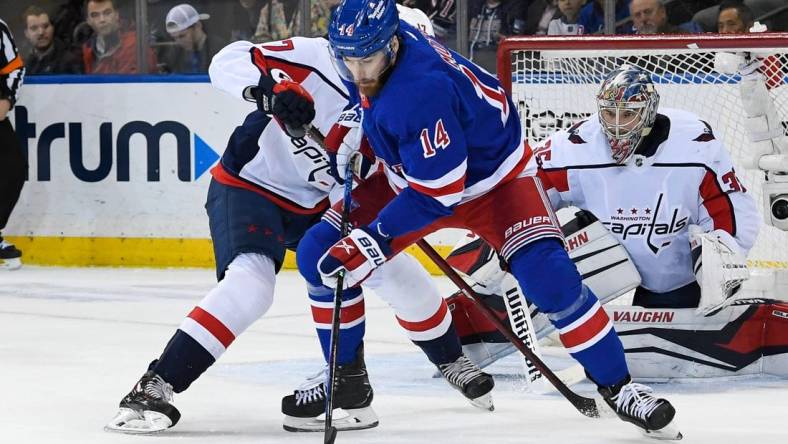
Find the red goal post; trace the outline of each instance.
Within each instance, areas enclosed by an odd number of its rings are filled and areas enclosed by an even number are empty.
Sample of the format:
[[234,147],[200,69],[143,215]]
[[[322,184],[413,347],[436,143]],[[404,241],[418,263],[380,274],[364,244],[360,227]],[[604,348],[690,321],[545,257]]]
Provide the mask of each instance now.
[[[498,51],[498,76],[504,88],[511,95],[521,117],[524,133],[530,143],[535,143],[557,130],[566,128],[596,111],[594,97],[599,84],[606,73],[623,63],[634,64],[649,71],[660,95],[660,107],[678,108],[693,112],[709,123],[731,153],[737,171],[757,200],[762,213],[764,205],[762,196],[763,172],[744,168],[742,163],[753,158],[747,149],[750,140],[740,96],[738,74],[721,72],[715,65],[716,53],[750,54],[762,60],[761,72],[767,80],[770,98],[775,104],[784,134],[788,134],[788,33],[753,33],[732,35],[707,34],[639,36],[562,36],[512,37],[501,42]],[[749,257],[755,267],[788,269],[788,233],[765,224]]]

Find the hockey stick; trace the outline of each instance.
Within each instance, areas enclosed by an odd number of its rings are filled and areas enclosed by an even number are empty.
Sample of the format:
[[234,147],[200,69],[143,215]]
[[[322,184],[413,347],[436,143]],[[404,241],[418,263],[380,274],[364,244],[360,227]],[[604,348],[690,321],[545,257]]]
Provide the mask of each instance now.
[[[502,289],[504,294],[502,298],[508,315],[509,323],[513,332],[535,355],[541,359],[542,355],[535,329],[532,321],[529,304],[513,277],[505,279],[513,281],[513,285],[508,290]],[[539,370],[527,356],[523,356],[523,363],[526,384],[531,391],[541,393],[551,390],[551,386],[546,381]],[[555,375],[561,379],[565,385],[571,386],[587,379],[581,365],[575,364],[567,368],[554,371]],[[484,299],[480,302],[485,303]]]
[[593,398],[586,398],[574,392],[537,356],[515,335],[509,326],[501,322],[498,318],[481,300],[467,283],[446,262],[434,249],[429,243],[422,239],[416,243],[425,253],[449,278],[462,291],[473,300],[484,315],[521,353],[525,355],[542,374],[581,414],[594,418],[601,417],[596,402]]
[[[337,286],[335,292],[331,329],[326,395],[324,438],[324,444],[333,444],[339,431],[332,425],[333,411],[333,392],[336,385],[337,354],[339,338],[341,307],[345,273],[341,270],[337,277]],[[342,239],[349,234],[349,225],[353,179],[353,162],[349,160],[344,173],[343,205],[341,217],[340,234]],[[305,129],[307,133],[322,149],[326,150],[325,138],[318,129],[309,124]]]
[[[334,392],[336,381],[337,355],[339,337],[341,309],[345,272],[341,271],[337,277],[337,286],[335,292],[331,331],[331,335],[328,368],[326,399],[324,444],[333,444],[336,438],[337,430],[332,424]],[[351,195],[353,179],[353,173],[352,166],[349,162],[345,171],[344,196],[341,220],[341,227],[340,231],[342,239],[349,234],[349,216],[351,205]]]

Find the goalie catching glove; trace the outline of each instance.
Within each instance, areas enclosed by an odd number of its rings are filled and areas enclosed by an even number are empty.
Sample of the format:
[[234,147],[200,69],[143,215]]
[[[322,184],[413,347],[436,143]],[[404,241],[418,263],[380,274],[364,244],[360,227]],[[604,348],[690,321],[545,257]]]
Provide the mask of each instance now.
[[257,87],[252,89],[251,93],[255,100],[260,111],[268,115],[272,115],[283,126],[288,135],[294,138],[303,138],[306,133],[304,127],[312,122],[315,116],[314,98],[299,83],[284,79],[277,83],[273,78],[266,74],[262,74]]
[[344,272],[343,288],[348,288],[357,285],[367,278],[376,268],[383,264],[391,253],[391,248],[389,244],[389,240],[369,227],[354,228],[348,236],[341,239],[330,248],[318,261],[318,268],[324,285],[333,288],[338,287],[338,277],[340,273]]
[[344,174],[349,162],[354,174],[361,180],[365,179],[376,162],[376,158],[368,141],[361,131],[361,121],[362,117],[360,107],[357,105],[342,112],[337,120],[325,138],[325,146],[329,161],[329,173],[339,185],[344,185]]
[[749,278],[749,271],[747,267],[746,258],[735,240],[728,232],[719,229],[704,233],[700,226],[690,225],[689,232],[694,275],[702,291],[697,313],[706,316],[711,315],[733,302],[733,297],[740,288],[742,283]]

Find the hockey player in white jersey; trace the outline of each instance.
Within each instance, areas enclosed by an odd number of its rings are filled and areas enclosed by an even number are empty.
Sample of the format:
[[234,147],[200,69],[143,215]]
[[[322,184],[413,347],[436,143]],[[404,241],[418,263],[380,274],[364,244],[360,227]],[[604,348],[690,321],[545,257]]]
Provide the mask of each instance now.
[[[637,286],[632,304],[649,308],[697,308],[698,316],[713,314],[731,301],[731,297],[748,276],[745,259],[756,238],[761,220],[752,197],[738,180],[727,151],[708,124],[688,112],[658,108],[659,96],[648,74],[636,67],[625,66],[610,73],[601,85],[596,98],[599,112],[563,131],[559,131],[533,148],[527,170],[540,178],[554,207],[575,206],[596,216],[578,226],[576,219],[564,225],[567,245],[587,284],[605,301]],[[455,265],[476,279],[486,293],[505,293],[507,278],[495,259],[468,253],[475,247],[466,246],[455,251]],[[583,265],[609,255],[614,241],[596,242],[595,236],[612,237],[625,248],[629,257],[607,259],[584,271]],[[553,328],[537,316],[534,321],[537,337],[545,337]],[[583,227],[601,224],[608,229],[595,234]],[[468,327],[459,329],[463,338],[479,334]],[[501,352],[496,356],[485,356],[487,364],[506,353]],[[637,271],[622,268],[630,260]]]
[[[128,433],[150,433],[167,429],[178,422],[181,414],[172,403],[173,393],[182,392],[222,355],[234,340],[269,309],[273,301],[275,277],[283,262],[286,249],[294,248],[307,228],[318,221],[329,204],[329,192],[338,188],[328,172],[330,165],[324,152],[304,134],[304,125],[310,123],[325,134],[333,129],[348,96],[331,63],[325,38],[295,38],[259,45],[238,41],[223,49],[213,59],[209,73],[214,86],[238,98],[257,103],[258,108],[233,133],[220,163],[212,169],[212,179],[206,204],[214,247],[218,284],[185,318],[159,357],[150,364],[148,370],[121,402],[119,411],[106,430]],[[443,301],[429,274],[411,257],[402,254],[400,259],[390,262],[365,284],[388,302],[404,294],[419,295],[394,305],[399,317],[415,311],[422,305],[440,305]],[[339,367],[334,405],[350,414],[333,422],[341,430],[375,427],[379,421],[371,408],[372,394],[360,346],[355,352],[353,361]],[[322,378],[317,378],[316,383],[295,392],[292,403],[283,402],[283,410],[292,423],[284,428],[291,430],[318,430],[322,425],[311,424],[317,413],[299,411],[306,407],[323,406]],[[348,305],[343,304],[342,329],[364,321],[363,298],[357,297]],[[312,311],[319,328],[326,308],[313,303]],[[306,392],[312,402],[305,402]]]
[[[755,240],[761,220],[754,201],[737,177],[728,153],[709,125],[691,113],[670,109],[658,109],[659,96],[648,74],[637,67],[624,66],[608,74],[597,94],[598,113],[564,131],[560,131],[534,147],[528,170],[540,177],[554,206],[572,205],[593,213],[627,250],[643,280],[635,293],[633,304],[646,307],[700,307],[702,311],[716,308],[733,293],[747,276],[744,259]],[[716,269],[702,264],[708,258],[724,261],[729,269],[743,271],[724,276]],[[723,285],[712,286],[704,276],[719,280]]]

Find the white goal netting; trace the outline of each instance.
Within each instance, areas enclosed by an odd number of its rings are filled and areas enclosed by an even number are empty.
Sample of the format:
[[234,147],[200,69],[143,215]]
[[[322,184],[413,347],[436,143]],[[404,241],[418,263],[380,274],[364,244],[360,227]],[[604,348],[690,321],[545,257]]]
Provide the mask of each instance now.
[[[609,71],[625,63],[636,65],[649,71],[660,95],[660,107],[678,108],[695,113],[711,125],[717,137],[721,139],[732,155],[738,176],[742,178],[763,212],[762,187],[764,172],[744,169],[741,161],[751,155],[748,151],[749,138],[738,85],[739,75],[723,74],[715,70],[715,53],[721,52],[757,54],[766,61],[761,69],[768,85],[770,97],[774,102],[785,133],[788,127],[788,33],[731,37],[716,36],[602,37],[572,38],[561,37],[519,38],[507,40],[499,51],[498,75],[505,87],[511,79],[511,94],[521,116],[525,133],[531,145],[559,129],[565,128],[595,112],[596,106],[594,98],[600,82]],[[752,267],[788,269],[788,233],[763,224],[756,244],[749,257]]]

